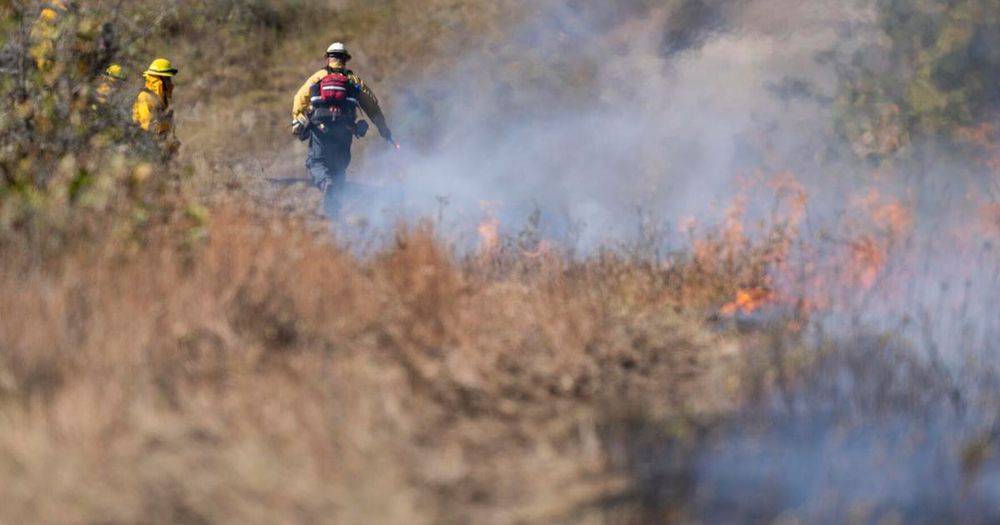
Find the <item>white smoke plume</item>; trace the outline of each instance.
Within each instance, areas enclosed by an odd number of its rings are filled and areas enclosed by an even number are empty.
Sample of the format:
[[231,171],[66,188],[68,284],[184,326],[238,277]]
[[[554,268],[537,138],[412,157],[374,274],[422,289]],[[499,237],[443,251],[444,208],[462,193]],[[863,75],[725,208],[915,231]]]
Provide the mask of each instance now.
[[[992,253],[977,239],[954,239],[956,232],[981,219],[968,198],[990,184],[992,175],[980,166],[937,159],[932,146],[912,146],[919,158],[897,165],[889,175],[853,155],[851,146],[834,130],[840,65],[849,61],[852,51],[879,38],[874,2],[792,2],[787,0],[626,2],[609,7],[595,1],[543,1],[499,46],[469,51],[444,72],[434,71],[390,97],[397,102],[392,115],[400,140],[413,145],[399,152],[372,147],[361,168],[365,175],[397,180],[389,202],[361,199],[374,219],[389,218],[382,225],[391,229],[398,217],[375,212],[403,207],[407,218],[440,217],[439,229],[474,246],[485,207],[497,214],[502,232],[515,233],[535,210],[540,211],[542,234],[585,254],[596,248],[634,240],[640,233],[640,212],[667,230],[667,239],[683,242],[687,222],[709,225],[721,221],[739,190],[786,172],[805,188],[808,198],[807,234],[837,247],[840,224],[860,222],[856,202],[870,193],[912,207],[913,237],[894,245],[885,278],[859,297],[845,298],[841,324],[868,323],[878,329],[936,341],[935,346],[971,346],[985,352],[1000,323],[991,319],[992,295],[999,287]],[[744,212],[747,225],[768,218],[775,198],[766,188],[751,195]],[[973,314],[979,322],[971,330],[957,321]],[[953,256],[961,249],[969,263],[956,266]],[[813,283],[786,283],[794,292]],[[932,327],[912,320],[931,319]]]
[[[816,62],[817,54],[834,46],[838,27],[852,16],[842,8],[806,9],[785,1],[712,6],[698,2],[672,2],[663,7],[633,6],[638,14],[608,23],[610,9],[581,9],[577,2],[549,3],[509,36],[503,50],[466,56],[444,75],[420,81],[393,99],[400,101],[392,115],[403,141],[435,137],[420,147],[367,159],[365,172],[399,174],[410,214],[431,216],[438,205],[435,196],[446,196],[466,224],[480,201],[497,201],[506,227],[517,228],[535,206],[551,221],[565,220],[583,224],[582,245],[590,247],[636,234],[636,208],[654,214],[660,221],[676,223],[690,216],[705,218],[728,204],[736,177],[758,170],[799,168],[813,173],[829,126],[829,107],[821,102],[835,95],[836,76]],[[780,92],[787,85],[806,85],[814,96],[802,97]],[[783,23],[770,22],[765,13],[784,7]],[[433,120],[420,97],[433,97]],[[688,5],[701,5],[681,23],[673,20],[693,10]],[[677,36],[673,26],[688,23]],[[767,163],[765,156],[783,160]]]
[[[823,258],[849,241],[837,238],[840,224],[860,221],[853,203],[866,191],[903,202],[913,210],[912,234],[891,247],[888,264],[868,290],[847,297],[816,326],[818,340],[868,332],[905,340],[958,401],[920,414],[951,430],[929,436],[925,452],[945,457],[902,472],[903,481],[872,477],[872,490],[922,510],[910,480],[945,468],[949,480],[961,477],[950,447],[996,423],[976,417],[985,413],[975,398],[992,387],[968,374],[970,363],[987,377],[997,356],[995,340],[1000,336],[998,254],[991,240],[967,234],[978,223],[977,196],[996,180],[981,166],[936,158],[934,146],[914,144],[915,156],[886,173],[857,158],[834,128],[839,64],[850,51],[879,38],[873,2],[770,1],[631,3],[618,7],[570,1],[545,3],[496,50],[470,52],[444,74],[418,81],[392,98],[401,101],[394,114],[402,140],[417,143],[401,153],[374,154],[364,162],[365,171],[390,174],[402,180],[399,194],[409,217],[435,217],[447,200],[439,229],[473,238],[486,201],[497,211],[502,230],[515,232],[535,208],[541,212],[544,233],[583,252],[636,237],[641,209],[672,229],[674,238],[680,238],[686,217],[707,225],[721,220],[743,177],[789,173],[808,191],[809,209],[804,229],[822,248],[811,256]],[[722,445],[724,458],[739,465],[736,475],[712,459],[702,474],[736,493],[762,481],[753,471],[761,465],[739,440]],[[861,453],[848,442],[845,469],[867,471],[871,444],[890,443],[901,427],[912,431],[914,422],[903,415],[904,423],[880,423],[864,430]],[[819,486],[799,487],[800,480],[819,483],[799,465],[779,466],[771,474],[786,505],[818,497]],[[810,429],[800,447],[804,455],[822,456],[823,443],[809,437],[829,435],[832,424],[803,423]],[[779,456],[797,437],[779,426],[763,449]],[[747,221],[766,217],[773,199],[747,202]],[[996,495],[996,489],[979,485],[971,489],[980,503]],[[784,280],[790,291],[807,293],[814,282]],[[961,495],[955,490],[942,496],[940,505],[948,505]],[[965,516],[996,516],[981,505]],[[847,487],[853,474],[832,480]],[[989,469],[982,479],[997,479]]]

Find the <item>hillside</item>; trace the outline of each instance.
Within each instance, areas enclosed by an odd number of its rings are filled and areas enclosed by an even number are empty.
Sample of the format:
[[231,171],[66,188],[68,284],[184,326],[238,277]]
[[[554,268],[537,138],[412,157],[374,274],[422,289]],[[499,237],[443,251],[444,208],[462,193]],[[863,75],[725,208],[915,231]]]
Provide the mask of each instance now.
[[[991,87],[993,55],[981,50],[996,31],[988,0],[935,3],[670,0],[590,1],[383,0],[153,2],[78,1],[66,11],[48,70],[32,59],[40,4],[0,3],[2,114],[0,118],[0,511],[0,523],[988,523],[1000,521],[1000,388],[996,365],[1000,168]],[[305,177],[305,147],[289,134],[291,96],[336,39],[349,43],[353,68],[377,92],[402,149],[394,150],[374,136],[355,142],[348,213],[334,222],[322,215],[318,190],[281,181]],[[146,65],[160,55],[177,65],[175,106],[180,155],[166,164],[148,138],[120,124]],[[113,59],[130,73],[120,112],[93,109],[94,72]]]

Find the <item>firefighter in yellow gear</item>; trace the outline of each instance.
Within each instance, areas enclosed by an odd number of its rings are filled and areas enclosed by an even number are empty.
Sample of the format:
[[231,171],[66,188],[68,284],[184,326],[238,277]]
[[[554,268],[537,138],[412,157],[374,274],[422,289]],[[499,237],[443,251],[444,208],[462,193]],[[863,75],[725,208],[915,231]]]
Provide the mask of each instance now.
[[309,77],[294,95],[292,110],[292,132],[302,140],[308,140],[309,146],[306,165],[314,184],[324,192],[324,209],[329,216],[336,216],[339,212],[341,194],[346,183],[346,172],[351,160],[351,145],[355,137],[363,137],[367,131],[367,123],[357,120],[357,108],[361,109],[373,122],[382,137],[394,144],[390,130],[375,94],[355,73],[346,67],[351,56],[343,43],[337,42],[328,47],[326,54],[326,66]]
[[30,34],[32,45],[29,52],[38,69],[43,72],[49,72],[54,67],[56,56],[56,46],[61,33],[60,23],[69,8],[65,0],[50,0],[42,9],[31,30]]
[[145,131],[153,135],[160,143],[168,154],[174,154],[179,150],[180,144],[175,135],[172,103],[173,93],[173,78],[178,72],[166,58],[156,58],[144,73],[145,85],[140,91],[133,106],[132,120]]
[[98,104],[102,106],[107,104],[112,96],[119,91],[127,80],[127,78],[121,65],[117,64],[111,64],[101,76],[101,80],[96,89],[96,97]]
[[330,70],[344,70],[349,78],[360,90],[358,103],[361,108],[376,126],[382,137],[391,140],[391,132],[375,94],[356,73],[345,68],[351,57],[342,43],[335,43],[327,49],[327,66],[310,76],[295,94],[292,110],[293,123],[307,119],[312,110],[310,98],[310,88],[328,74]]

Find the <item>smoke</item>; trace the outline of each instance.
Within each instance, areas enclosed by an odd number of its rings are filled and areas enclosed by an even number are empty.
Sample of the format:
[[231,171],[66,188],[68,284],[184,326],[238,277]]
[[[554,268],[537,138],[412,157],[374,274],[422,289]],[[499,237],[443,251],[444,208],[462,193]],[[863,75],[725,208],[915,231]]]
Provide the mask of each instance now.
[[[829,293],[837,306],[814,317],[814,341],[866,332],[909,343],[910,352],[928,360],[941,396],[956,394],[962,406],[942,405],[917,413],[904,411],[891,421],[866,412],[856,430],[831,445],[841,419],[795,418],[756,437],[741,437],[740,422],[698,468],[706,487],[720,490],[709,506],[750,516],[730,498],[773,479],[779,509],[819,500],[829,491],[851,502],[873,497],[914,516],[927,509],[975,521],[998,512],[984,503],[996,496],[995,483],[973,487],[968,512],[949,506],[962,499],[958,444],[984,427],[980,416],[995,408],[995,388],[986,383],[1000,330],[995,299],[1000,289],[995,238],[979,236],[980,205],[990,201],[983,191],[998,182],[983,166],[938,154],[933,141],[912,144],[910,158],[884,169],[856,157],[857,147],[844,141],[835,128],[840,71],[853,51],[880,38],[872,2],[702,1],[604,3],[568,0],[536,4],[537,11],[503,40],[469,50],[446,71],[415,80],[393,98],[400,101],[392,114],[405,148],[400,152],[370,152],[363,169],[401,181],[392,208],[402,202],[403,218],[438,217],[439,229],[472,245],[486,209],[495,210],[502,232],[516,232],[536,209],[541,215],[543,235],[572,245],[578,253],[636,239],[643,212],[666,226],[678,240],[688,217],[709,225],[720,221],[745,180],[788,172],[808,190],[810,208],[803,228],[812,248],[799,264],[833,274],[857,272],[858,260],[838,258],[854,243],[844,232],[865,232],[865,239],[886,243],[878,255],[887,261],[864,286]],[[875,203],[902,202],[914,215],[903,236],[871,223],[879,214],[861,217],[856,202],[873,193]],[[923,440],[902,457],[879,455],[928,422]],[[817,281],[782,276],[777,282],[792,294],[814,294]],[[748,201],[745,218],[750,223],[767,217],[774,199]],[[932,478],[949,487],[937,495],[918,489],[913,480]],[[871,463],[879,460],[901,468],[876,475]],[[869,476],[865,484],[853,484],[861,474]],[[982,478],[996,480],[995,468]],[[851,398],[832,401],[849,407]]]
[[1000,509],[995,504],[997,492],[989,477],[998,475],[994,470],[970,482],[953,455],[965,445],[954,428],[964,422],[934,418],[928,425],[918,425],[916,418],[888,418],[877,423],[865,422],[855,426],[817,418],[798,418],[776,424],[756,436],[736,431],[727,441],[704,451],[701,467],[703,490],[700,504],[704,516],[710,523],[742,523],[748,515],[774,520],[783,514],[794,515],[809,523],[830,523],[850,521],[852,512],[858,522],[873,523],[895,516],[905,523],[990,523],[1000,517]]
[[365,172],[400,176],[409,215],[433,216],[442,195],[452,204],[454,225],[475,226],[480,201],[498,202],[504,228],[516,229],[534,207],[558,232],[560,220],[583,226],[578,248],[590,249],[612,240],[626,240],[636,234],[636,210],[642,208],[664,222],[677,223],[689,216],[708,217],[728,204],[736,177],[761,168],[782,168],[761,163],[766,156],[789,159],[788,163],[809,164],[829,120],[823,103],[778,92],[797,78],[807,78],[810,90],[832,92],[836,78],[815,63],[815,54],[831,46],[837,34],[828,20],[811,13],[790,32],[784,27],[754,27],[755,12],[688,0],[655,7],[635,1],[609,9],[594,2],[547,2],[498,45],[470,52],[443,74],[415,81],[393,99],[401,101],[391,114],[401,140],[418,146],[366,159]]
[[[671,425],[662,422],[642,425],[624,435],[610,438],[613,451],[627,442],[622,466],[635,474],[635,489],[653,516],[663,509],[681,507],[693,522],[717,523],[774,522],[807,523],[994,523],[1000,516],[1000,467],[993,453],[998,430],[995,406],[971,403],[940,378],[940,372],[915,360],[906,349],[896,348],[882,340],[860,336],[837,343],[820,358],[812,375],[761,399],[759,404],[727,419],[687,444],[655,435]],[[969,376],[970,381],[995,393],[997,384]]]
[[[985,167],[940,154],[932,141],[910,145],[910,156],[885,169],[862,160],[836,127],[843,66],[882,36],[872,1],[835,3],[770,0],[735,2],[680,0],[663,3],[634,0],[610,6],[593,1],[552,0],[529,6],[521,24],[496,39],[475,44],[447,65],[410,80],[392,99],[398,101],[390,115],[404,150],[370,149],[361,169],[369,176],[393,181],[384,201],[368,190],[352,209],[370,217],[366,223],[390,231],[400,219],[437,218],[439,230],[462,247],[477,246],[477,226],[489,215],[496,215],[501,233],[512,235],[537,215],[541,234],[576,253],[634,242],[642,233],[642,221],[655,222],[673,247],[686,241],[690,223],[708,227],[724,220],[731,203],[751,186],[742,218],[748,226],[773,219],[775,195],[760,182],[787,173],[808,193],[807,217],[802,229],[812,250],[797,263],[803,267],[835,261],[819,269],[831,275],[857,273],[858,258],[843,256],[860,239],[878,246],[876,257],[885,259],[861,288],[824,280],[839,308],[827,314],[825,329],[852,330],[859,325],[921,341],[924,348],[955,362],[970,348],[987,355],[1000,326],[992,312],[1000,286],[992,240],[967,234],[981,220],[984,190],[997,182]],[[865,210],[897,202],[913,215],[899,232],[876,223],[884,212]],[[777,275],[787,295],[810,294],[818,281]]]

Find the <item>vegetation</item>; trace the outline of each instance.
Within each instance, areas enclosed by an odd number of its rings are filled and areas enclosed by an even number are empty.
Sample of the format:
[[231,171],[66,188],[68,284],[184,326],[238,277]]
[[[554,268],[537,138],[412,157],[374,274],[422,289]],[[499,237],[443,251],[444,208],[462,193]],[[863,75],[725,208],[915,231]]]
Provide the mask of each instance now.
[[846,131],[861,154],[891,155],[915,138],[942,137],[960,144],[982,136],[969,131],[992,123],[997,117],[1000,62],[1000,4],[993,0],[919,1],[880,0],[877,4],[879,30],[883,35],[877,44],[865,46],[856,52],[845,76],[844,104],[847,112]]
[[[853,325],[849,334],[822,332],[812,322],[844,282],[868,309],[882,286],[895,293],[911,284],[912,274],[887,275],[892,251],[911,242],[912,210],[874,194],[816,241],[806,237],[805,191],[790,180],[769,181],[780,197],[760,227],[748,226],[738,201],[720,227],[691,226],[683,249],[666,251],[654,227],[643,223],[640,243],[572,254],[528,225],[518,238],[498,237],[478,251],[459,251],[430,221],[401,225],[389,242],[361,255],[314,216],[316,195],[291,190],[278,196],[261,189],[263,164],[278,172],[301,159],[286,154],[288,97],[332,37],[350,40],[389,105],[417,103],[413,148],[430,148],[439,137],[434,125],[448,109],[433,92],[420,101],[406,86],[448,72],[462,53],[484,52],[491,62],[471,64],[500,94],[481,116],[530,115],[536,105],[507,91],[510,70],[535,86],[567,88],[568,95],[540,111],[594,103],[592,73],[607,57],[565,62],[565,34],[576,30],[595,42],[667,8],[662,52],[671,57],[702,45],[729,13],[716,2],[525,2],[469,0],[80,2],[51,25],[50,47],[39,50],[38,4],[0,2],[0,385],[0,523],[359,523],[934,522],[993,523],[999,398],[994,369],[976,361],[954,370],[913,350],[903,336]],[[879,134],[861,154],[889,155],[917,134],[975,128],[996,110],[987,52],[997,11],[989,0],[946,2],[879,2],[889,57],[878,70],[862,59],[843,73],[847,135]],[[143,68],[166,48],[180,68],[177,91],[183,152],[172,164],[164,161],[156,144],[128,125],[128,107]],[[103,107],[95,97],[104,67],[124,63],[132,78],[114,103]],[[503,45],[515,25],[528,42],[546,42],[524,57]],[[932,477],[940,482],[931,498],[910,485]],[[562,8],[574,13],[562,31],[547,32]],[[975,257],[990,262],[995,253],[984,248]]]

